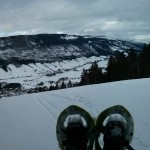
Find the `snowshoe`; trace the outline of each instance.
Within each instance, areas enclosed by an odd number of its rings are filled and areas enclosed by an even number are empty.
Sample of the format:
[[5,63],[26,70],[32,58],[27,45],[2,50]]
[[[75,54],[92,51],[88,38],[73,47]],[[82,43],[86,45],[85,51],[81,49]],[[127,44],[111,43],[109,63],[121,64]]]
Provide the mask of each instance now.
[[83,109],[77,106],[73,105],[71,105],[62,112],[58,118],[56,130],[57,139],[59,144],[59,147],[63,150],[92,150],[93,148],[94,138],[95,140],[93,129],[94,131],[94,122],[90,114]]
[[[128,111],[127,109],[120,105],[115,105],[117,106],[113,106],[103,111],[98,117],[96,121],[97,137],[95,140],[95,150],[120,150],[133,149],[129,144],[131,143],[133,136],[133,132],[134,128],[133,119],[131,115]],[[103,147],[101,146],[100,145],[98,140],[103,133]]]

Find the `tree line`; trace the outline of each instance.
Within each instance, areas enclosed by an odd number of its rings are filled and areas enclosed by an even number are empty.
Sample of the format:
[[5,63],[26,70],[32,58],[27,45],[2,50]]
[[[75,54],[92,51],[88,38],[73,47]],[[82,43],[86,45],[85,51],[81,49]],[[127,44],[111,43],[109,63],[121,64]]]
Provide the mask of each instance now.
[[[61,79],[58,85],[57,81],[56,84],[52,84],[48,87],[44,86],[44,83],[39,83],[38,86],[33,89],[29,89],[26,93],[34,93],[62,89],[80,86],[85,85],[95,84],[109,82],[123,80],[132,79],[145,78],[150,77],[150,44],[147,45],[144,45],[144,46],[141,52],[138,52],[132,48],[126,52],[121,52],[116,55],[113,56],[113,55],[109,58],[107,66],[105,70],[98,66],[98,64],[96,61],[92,64],[90,68],[86,70],[84,68],[81,75],[81,79],[79,83],[73,83],[70,81],[67,83],[65,79]],[[10,89],[9,88],[8,93],[6,89],[5,91],[7,93],[5,94],[10,93]],[[11,92],[15,91],[14,91],[12,87],[11,88]],[[2,91],[1,84],[0,86],[0,90]],[[0,93],[0,97],[1,97],[3,93]]]
[[101,83],[115,81],[131,79],[135,79],[142,78],[150,77],[150,44],[146,45],[145,44],[142,50],[142,51],[137,53],[135,49],[132,48],[126,52],[127,53],[121,52],[114,56],[110,56],[107,66],[105,71],[102,71],[102,68],[98,66],[97,62],[94,62],[88,70],[83,69],[83,71],[81,75],[81,80],[79,84],[80,85],[85,85]]

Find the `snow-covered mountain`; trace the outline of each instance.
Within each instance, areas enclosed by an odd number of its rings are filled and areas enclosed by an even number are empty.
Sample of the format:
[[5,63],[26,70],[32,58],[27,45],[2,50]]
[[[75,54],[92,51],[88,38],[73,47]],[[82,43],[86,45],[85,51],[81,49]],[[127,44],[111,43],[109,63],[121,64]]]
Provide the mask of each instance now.
[[109,39],[105,37],[80,36],[75,35],[59,34],[41,34],[37,35],[25,35],[5,37],[0,38],[0,83],[20,83],[25,89],[34,88],[40,86],[49,86],[63,81],[67,82],[70,80],[75,83],[80,81],[81,73],[83,69],[88,69],[91,65],[92,62],[97,61],[100,67],[105,68],[107,64],[108,56],[113,55],[119,51],[128,51],[131,47],[138,51],[142,50],[143,44],[141,43],[137,43],[126,41]]
[[[150,104],[150,91],[149,93],[150,85],[150,78],[146,78],[148,79],[130,80],[123,81],[117,82],[105,83],[105,84],[85,86],[73,88],[47,92],[18,96],[3,98],[0,101],[0,149],[5,150],[59,150],[56,135],[56,125],[57,119],[60,113],[68,106],[73,104],[82,107],[89,112],[92,116],[96,118],[100,112],[109,107],[117,104],[122,105],[128,109],[132,115],[134,120],[134,134],[133,139],[131,145],[136,150],[150,150],[150,121],[149,117],[150,109],[149,110]],[[101,145],[103,142],[100,138]]]
[[142,49],[143,44],[126,41],[108,39],[104,37],[81,36],[74,35],[60,34],[40,34],[38,35],[24,35],[16,36],[4,37],[0,38],[0,59],[4,60],[6,64],[7,63],[15,63],[26,64],[36,62],[49,62],[60,61],[68,59],[70,60],[70,59],[82,57],[88,57],[95,56],[115,54],[113,52],[127,50],[132,47],[136,49],[137,51]]
[[107,60],[108,60],[106,56],[102,56],[98,57],[93,56],[88,58],[84,57],[71,60],[64,60],[60,62],[46,63],[31,63],[27,65],[24,65],[24,64],[18,67],[13,64],[9,64],[7,67],[7,71],[6,71],[1,68],[0,69],[0,82],[15,83],[19,83],[26,89],[34,88],[37,87],[41,86],[45,86],[49,87],[51,85],[55,85],[56,83],[60,84],[63,82],[68,83],[69,80],[74,84],[79,82],[81,77],[81,74],[83,70],[83,68],[85,69],[89,69],[92,63],[92,62],[97,61],[99,65],[100,66],[104,68],[105,68],[107,64]]

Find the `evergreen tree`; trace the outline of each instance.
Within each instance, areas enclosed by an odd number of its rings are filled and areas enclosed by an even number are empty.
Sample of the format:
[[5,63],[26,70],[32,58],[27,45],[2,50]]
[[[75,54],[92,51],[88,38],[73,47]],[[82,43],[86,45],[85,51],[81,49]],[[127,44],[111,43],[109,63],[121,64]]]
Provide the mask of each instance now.
[[63,81],[60,87],[60,89],[62,89],[66,88],[66,84],[63,82],[65,81]]
[[110,56],[106,70],[106,71],[107,72],[103,73],[101,68],[99,68],[97,62],[94,62],[91,66],[89,70],[83,70],[81,77],[80,85],[83,85],[100,83],[112,81],[122,80],[139,78],[144,77],[150,77],[150,44],[144,46],[143,49],[141,53],[137,53],[132,47],[128,52],[128,55],[125,55],[123,51],[119,53],[115,56]]
[[67,86],[69,88],[73,87],[73,85],[70,79]]
[[102,69],[98,67],[98,65],[96,61],[92,64],[92,65],[90,69],[89,70],[89,74],[90,84],[102,83],[103,81],[103,76]]
[[115,64],[115,58],[113,56],[109,56],[111,57],[109,58],[106,70],[106,80],[107,82],[116,80],[115,76],[116,72],[116,67],[115,66],[116,62]]
[[150,44],[148,45],[144,45],[142,53],[140,55],[140,65],[141,73],[141,77],[150,77]]
[[59,89],[58,83],[56,81],[55,90]]
[[81,75],[81,80],[79,84],[80,85],[88,85],[89,83],[89,79],[87,70],[83,69],[83,71]]
[[98,66],[97,62],[94,62],[91,66],[89,70],[86,70],[84,68],[81,76],[80,86],[81,85],[95,84],[104,82],[104,76],[102,72],[102,69],[98,67]]
[[52,84],[49,88],[49,91],[54,90],[55,90],[55,88]]
[[123,80],[128,79],[127,75],[128,69],[128,62],[126,57],[124,53],[123,52],[119,53],[116,57],[116,80]]
[[128,78],[130,79],[139,78],[140,74],[139,62],[139,58],[138,55],[133,48],[131,48],[128,53]]

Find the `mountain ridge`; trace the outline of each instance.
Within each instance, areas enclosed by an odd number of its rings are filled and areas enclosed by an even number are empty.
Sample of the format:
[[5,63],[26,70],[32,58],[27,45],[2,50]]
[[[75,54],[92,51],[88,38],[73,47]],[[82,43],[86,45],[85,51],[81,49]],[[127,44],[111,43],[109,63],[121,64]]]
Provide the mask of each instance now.
[[[90,36],[71,35],[63,34],[39,34],[37,35],[24,35],[5,37],[0,38],[0,96],[6,96],[16,94],[16,91],[14,91],[18,85],[22,87],[21,94],[24,89],[27,90],[46,86],[48,88],[51,86],[58,84],[61,85],[63,81],[67,85],[71,80],[73,86],[80,82],[82,70],[91,68],[92,63],[96,61],[103,70],[104,72],[107,65],[108,59],[110,55],[114,55],[120,52],[127,52],[132,46],[138,53],[142,50],[144,43],[136,43],[128,41],[109,39],[105,37],[97,36],[96,37]],[[11,85],[7,90],[1,90],[5,87],[9,87],[6,85]],[[11,86],[15,87],[13,90]],[[18,93],[20,94],[20,89]]]
[[136,51],[140,51],[143,47],[143,43],[137,43],[129,41],[117,40],[109,39],[105,37],[95,36],[97,37],[91,36],[72,35],[64,34],[38,34],[36,35],[22,35],[6,37],[1,37],[0,40],[0,54],[1,64],[4,60],[8,64],[22,64],[40,62],[52,62],[66,60],[70,60],[82,57],[100,56],[102,55],[106,56],[111,55],[113,55],[119,51],[126,51],[130,49],[131,47],[135,49]]

